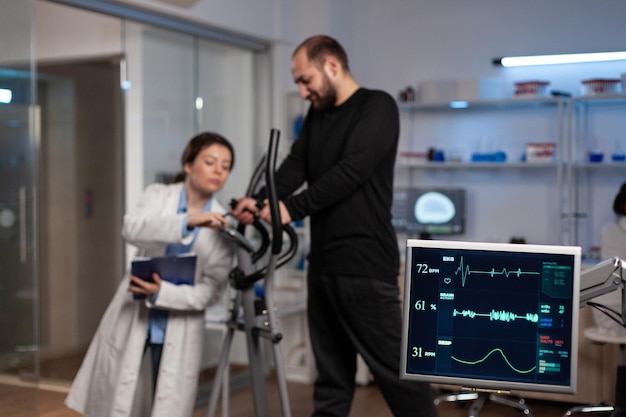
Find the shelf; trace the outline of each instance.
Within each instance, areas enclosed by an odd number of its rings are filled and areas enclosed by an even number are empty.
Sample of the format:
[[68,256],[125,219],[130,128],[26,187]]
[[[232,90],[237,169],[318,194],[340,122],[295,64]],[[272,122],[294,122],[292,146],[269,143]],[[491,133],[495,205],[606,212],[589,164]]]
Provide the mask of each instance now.
[[596,163],[592,162],[576,162],[572,163],[572,167],[579,169],[608,169],[606,170],[617,169],[622,170],[626,169],[626,162],[612,162],[607,162]]
[[[413,102],[397,103],[401,112],[402,133],[396,164],[396,171],[403,186],[422,188],[461,187],[468,192],[467,217],[474,226],[466,228],[461,237],[467,240],[503,240],[515,236],[524,236],[531,242],[561,242],[567,239],[560,216],[564,202],[562,191],[570,177],[563,175],[570,162],[565,141],[565,122],[571,108],[571,98],[559,96],[526,96],[494,100],[471,100],[464,102],[452,101],[435,103]],[[446,156],[451,153],[459,157],[440,162],[427,160],[428,152],[420,148],[433,149],[434,144],[441,145]],[[548,142],[556,144],[556,150],[539,150],[535,153],[527,144]],[[494,152],[493,158],[487,158],[489,149],[506,153],[507,159]],[[529,155],[528,161],[523,161],[521,156],[524,151]],[[498,196],[491,200],[494,188],[498,188]],[[476,144],[469,143],[468,135],[475,137]],[[506,159],[500,163],[496,159]]]
[[407,102],[398,102],[398,107],[400,111],[411,112],[436,111],[459,111],[509,109],[538,108],[555,107],[565,102],[564,98],[544,97],[535,97],[529,98],[525,97],[523,98],[516,98],[497,100],[487,100],[471,101],[459,100],[447,102],[435,103]]
[[558,162],[535,162],[531,163],[521,162],[506,162],[502,163],[496,162],[415,162],[397,162],[397,168],[424,169],[460,170],[471,169],[492,169],[496,170],[501,169],[553,169],[558,167]]
[[584,96],[573,98],[572,102],[576,104],[595,105],[622,105],[626,104],[626,94],[600,94],[593,96]]
[[[536,108],[556,106],[568,100],[568,98],[548,97],[524,97],[522,98],[514,98],[495,100],[476,100],[472,101],[460,100],[436,103],[406,102],[399,102],[398,106],[400,110],[407,111],[449,110],[451,111],[455,110],[486,109],[490,110],[497,109],[516,109],[538,107]],[[603,105],[612,104],[621,105],[626,104],[626,94],[599,94],[595,95],[582,96],[569,98],[572,102],[577,103],[596,104]]]

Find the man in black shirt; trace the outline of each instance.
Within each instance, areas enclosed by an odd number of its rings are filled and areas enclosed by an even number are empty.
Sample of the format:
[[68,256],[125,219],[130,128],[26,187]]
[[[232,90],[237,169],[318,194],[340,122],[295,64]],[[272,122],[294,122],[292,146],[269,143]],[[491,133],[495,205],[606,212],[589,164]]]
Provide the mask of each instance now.
[[[393,176],[399,130],[398,110],[393,98],[386,92],[361,88],[351,75],[345,50],[337,41],[327,36],[313,36],[298,46],[292,56],[292,74],[301,96],[311,102],[301,133],[275,175],[282,223],[310,216],[311,241],[308,272],[308,317],[311,341],[318,372],[314,392],[314,416],[348,416],[355,388],[356,358],[358,352],[367,364],[395,417],[429,417],[436,414],[429,384],[404,381],[399,378],[401,331],[401,312],[397,279],[399,271],[397,239],[391,223]],[[270,222],[268,206],[257,212],[252,199],[242,199],[233,213],[241,222],[252,222],[251,212]],[[306,182],[308,188],[294,194]]]

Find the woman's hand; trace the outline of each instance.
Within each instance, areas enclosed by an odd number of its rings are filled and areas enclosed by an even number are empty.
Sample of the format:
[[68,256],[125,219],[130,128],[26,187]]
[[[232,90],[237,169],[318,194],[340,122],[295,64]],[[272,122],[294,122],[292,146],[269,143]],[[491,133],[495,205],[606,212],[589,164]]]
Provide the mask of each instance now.
[[159,292],[161,285],[162,281],[160,277],[157,273],[153,273],[152,276],[153,282],[147,281],[130,274],[129,291],[135,294],[144,295],[150,297]]
[[215,230],[219,228],[219,226],[226,226],[227,224],[226,218],[222,214],[214,212],[206,211],[207,212],[193,213],[189,213],[187,219],[187,227],[208,227]]

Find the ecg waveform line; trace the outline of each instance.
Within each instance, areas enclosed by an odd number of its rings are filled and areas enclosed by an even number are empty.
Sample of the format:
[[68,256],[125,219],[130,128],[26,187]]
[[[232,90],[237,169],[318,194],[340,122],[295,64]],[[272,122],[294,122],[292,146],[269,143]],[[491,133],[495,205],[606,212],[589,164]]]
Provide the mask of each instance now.
[[527,374],[535,371],[537,367],[536,365],[526,370],[521,370],[514,367],[504,353],[501,348],[494,348],[489,352],[482,358],[478,360],[474,361],[463,360],[455,357],[451,356],[452,359],[460,363],[468,365],[476,365],[483,362],[490,356],[495,353],[499,353],[510,368],[514,371],[521,374]]
[[493,309],[488,313],[478,313],[474,311],[466,309],[461,311],[454,309],[453,312],[453,317],[459,316],[472,318],[481,317],[488,317],[492,321],[500,321],[509,322],[514,321],[520,319],[526,320],[530,322],[537,323],[539,320],[539,315],[536,313],[528,313],[520,315],[510,312],[502,310],[498,311]]
[[464,265],[464,259],[465,258],[461,257],[460,263],[455,271],[455,275],[461,273],[462,281],[462,286],[464,287],[467,277],[471,274],[477,274],[490,275],[492,278],[496,275],[502,275],[508,277],[513,274],[519,277],[523,275],[540,275],[540,272],[526,271],[522,271],[520,267],[516,270],[508,270],[504,268],[500,271],[496,271],[494,267],[489,271],[476,270],[472,270],[468,265]]

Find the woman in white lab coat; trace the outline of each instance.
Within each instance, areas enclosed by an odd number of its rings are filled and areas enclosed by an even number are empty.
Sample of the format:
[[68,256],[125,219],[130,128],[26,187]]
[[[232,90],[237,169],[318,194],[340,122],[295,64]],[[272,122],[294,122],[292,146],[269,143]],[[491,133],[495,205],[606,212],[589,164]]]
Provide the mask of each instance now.
[[[125,416],[184,417],[192,415],[195,400],[203,346],[204,314],[205,308],[221,299],[233,261],[233,246],[214,228],[216,223],[226,224],[225,208],[212,196],[224,186],[234,162],[233,148],[227,140],[215,133],[202,133],[191,139],[182,156],[183,172],[178,176],[183,180],[170,185],[152,184],[145,190],[136,208],[125,215],[122,234],[126,242],[137,247],[139,256],[161,256],[177,245],[197,254],[195,285],[175,285],[155,275],[153,284],[128,275],[123,279],[103,316],[65,402],[67,406],[89,417],[121,417]],[[155,387],[150,376],[150,360],[141,361],[152,345],[147,342],[148,330],[153,325],[150,311],[154,309],[166,311],[166,320],[163,326],[162,355],[156,366],[158,378]],[[148,297],[142,300],[133,300],[133,294],[142,294]]]

